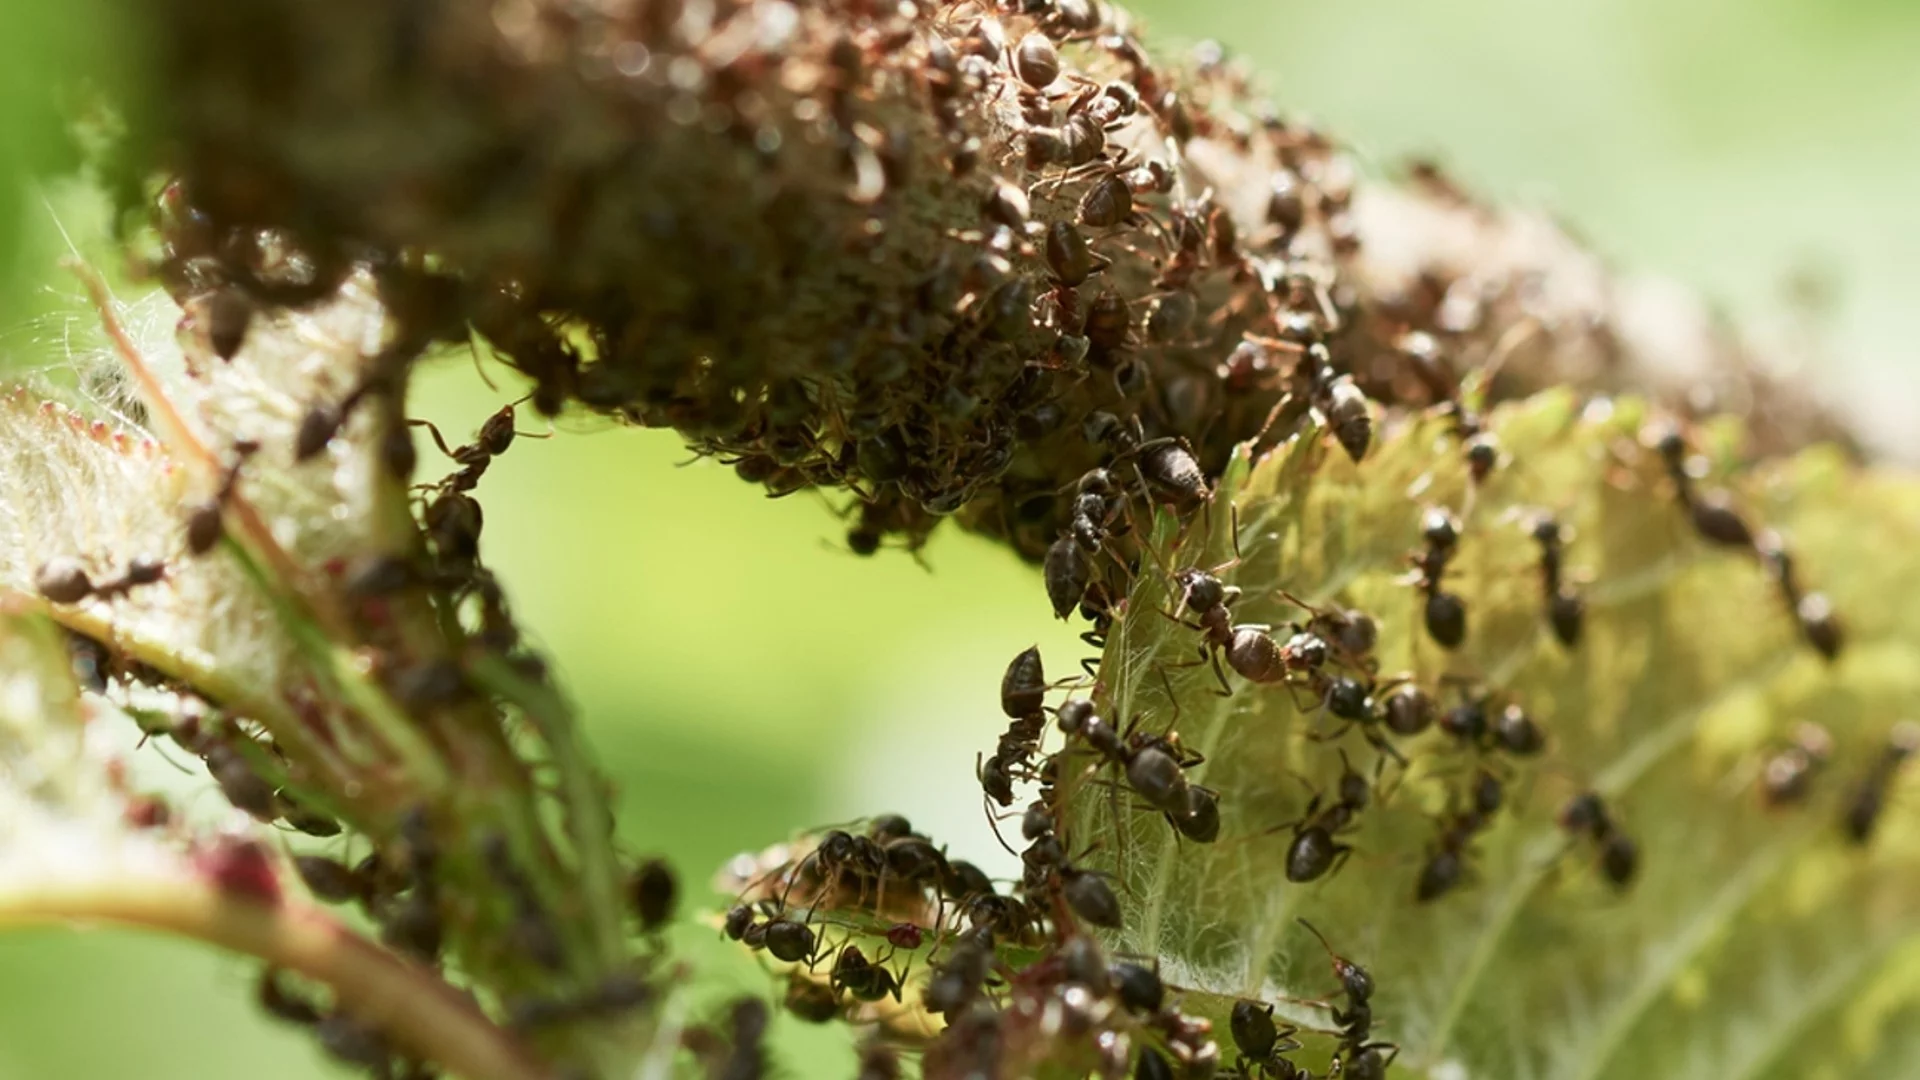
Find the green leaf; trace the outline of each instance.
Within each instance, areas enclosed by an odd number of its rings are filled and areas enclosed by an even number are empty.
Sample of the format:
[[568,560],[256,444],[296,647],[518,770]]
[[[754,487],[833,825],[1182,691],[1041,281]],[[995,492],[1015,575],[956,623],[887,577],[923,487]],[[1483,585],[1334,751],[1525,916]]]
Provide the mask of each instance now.
[[[1132,808],[1105,771],[1070,769],[1074,843],[1122,883],[1127,919],[1115,947],[1155,958],[1217,1027],[1235,997],[1339,1000],[1323,948],[1295,919],[1305,917],[1376,977],[1375,1036],[1401,1047],[1395,1071],[1500,1077],[1802,1076],[1819,1063],[1857,1067],[1900,1061],[1920,975],[1913,800],[1895,787],[1870,845],[1852,845],[1838,828],[1841,809],[1920,690],[1920,523],[1920,484],[1899,473],[1857,468],[1826,448],[1762,464],[1738,461],[1739,429],[1725,424],[1690,434],[1712,460],[1696,491],[1727,487],[1748,522],[1782,534],[1803,588],[1824,590],[1842,616],[1848,641],[1833,664],[1808,646],[1765,563],[1751,552],[1708,546],[1695,533],[1658,455],[1642,443],[1643,406],[1550,392],[1489,417],[1505,451],[1499,468],[1475,486],[1448,420],[1418,417],[1387,433],[1358,467],[1316,431],[1229,471],[1208,515],[1177,538],[1167,522],[1107,643],[1095,697],[1117,724],[1155,733],[1170,728],[1207,759],[1191,776],[1220,794],[1221,839],[1205,847],[1179,838],[1160,816]],[[1533,760],[1464,747],[1438,728],[1393,742],[1411,765],[1382,764],[1372,804],[1340,839],[1355,849],[1339,872],[1299,885],[1283,873],[1294,820],[1342,774],[1341,750],[1369,778],[1382,756],[1314,703],[1312,693],[1234,678],[1230,697],[1198,657],[1200,632],[1166,617],[1179,603],[1168,570],[1233,564],[1220,575],[1243,590],[1233,620],[1285,627],[1308,616],[1277,592],[1368,611],[1378,621],[1380,686],[1404,671],[1450,707],[1472,686],[1492,693],[1491,713],[1516,702],[1549,733],[1548,751]],[[1428,506],[1451,507],[1464,527],[1444,586],[1468,601],[1468,637],[1455,653],[1430,640],[1407,572]],[[1505,782],[1506,804],[1470,847],[1470,872],[1459,888],[1427,904],[1414,896],[1443,815],[1483,767]],[[1836,745],[1803,804],[1767,808],[1755,787],[1760,767],[1804,719],[1825,725]],[[1567,527],[1566,572],[1585,597],[1584,636],[1569,650],[1548,629],[1532,517],[1545,510]],[[1571,837],[1555,820],[1568,798],[1595,789],[1640,850],[1638,877],[1620,891],[1602,877],[1593,840]],[[1312,1028],[1334,1027],[1325,1007],[1294,1000],[1279,1011]],[[1299,1059],[1326,1061],[1335,1040],[1323,1035]]]

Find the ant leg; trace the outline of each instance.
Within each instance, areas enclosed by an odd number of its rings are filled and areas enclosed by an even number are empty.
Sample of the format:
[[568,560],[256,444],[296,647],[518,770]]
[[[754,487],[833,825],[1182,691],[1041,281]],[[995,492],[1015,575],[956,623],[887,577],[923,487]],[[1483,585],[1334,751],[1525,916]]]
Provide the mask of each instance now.
[[1223,697],[1231,697],[1232,689],[1222,670],[1219,659],[1219,649],[1209,651],[1209,657],[1212,669],[1218,680],[1221,688],[1218,694]]
[[427,428],[434,442],[441,452],[450,459],[454,459],[454,453],[448,446],[437,427],[431,421],[416,419],[407,419],[406,424],[410,427],[423,427]]

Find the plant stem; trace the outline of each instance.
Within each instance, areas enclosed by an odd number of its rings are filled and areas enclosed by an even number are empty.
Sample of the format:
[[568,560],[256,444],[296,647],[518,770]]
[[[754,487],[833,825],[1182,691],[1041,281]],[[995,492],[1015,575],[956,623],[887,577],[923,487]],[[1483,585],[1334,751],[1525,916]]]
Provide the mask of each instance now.
[[274,905],[220,891],[213,884],[190,878],[119,874],[78,881],[32,883],[0,894],[0,926],[57,923],[103,922],[153,929],[193,938],[256,957],[328,985],[352,1012],[373,1021],[407,1051],[439,1064],[470,1080],[546,1080],[551,1074],[455,990],[427,969],[400,959],[363,938],[317,909],[288,902]]

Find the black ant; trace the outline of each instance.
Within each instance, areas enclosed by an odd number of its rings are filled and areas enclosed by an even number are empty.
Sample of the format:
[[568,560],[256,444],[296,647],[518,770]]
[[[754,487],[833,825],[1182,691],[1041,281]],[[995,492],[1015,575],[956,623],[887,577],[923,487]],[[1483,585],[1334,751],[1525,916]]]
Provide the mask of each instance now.
[[1531,532],[1541,549],[1540,568],[1548,621],[1557,639],[1568,649],[1576,646],[1581,635],[1585,610],[1584,601],[1574,589],[1563,582],[1564,530],[1554,517],[1543,515],[1534,521]]
[[664,859],[654,858],[639,863],[627,877],[626,886],[628,905],[635,916],[642,931],[650,933],[659,930],[671,917],[675,908],[678,891],[677,877]]
[[1229,1029],[1240,1058],[1236,1065],[1236,1076],[1251,1077],[1257,1069],[1259,1075],[1289,1080],[1300,1075],[1296,1067],[1281,1056],[1302,1046],[1293,1036],[1299,1029],[1291,1024],[1275,1026],[1272,1005],[1243,999],[1235,1001],[1230,1014]]
[[1424,623],[1430,637],[1443,648],[1455,649],[1463,642],[1467,631],[1467,609],[1464,600],[1442,588],[1442,579],[1449,563],[1456,552],[1459,538],[1459,523],[1450,512],[1438,507],[1428,510],[1423,520],[1424,551],[1410,557],[1416,569],[1414,583],[1424,595]]
[[1337,799],[1322,809],[1324,794],[1316,791],[1299,818],[1266,830],[1266,834],[1292,829],[1284,870],[1288,880],[1297,883],[1311,882],[1339,869],[1352,852],[1351,846],[1338,842],[1336,836],[1351,827],[1359,813],[1367,806],[1371,790],[1364,778],[1353,772],[1342,751],[1343,773],[1339,782]]
[[1806,797],[1813,775],[1823,767],[1832,751],[1832,738],[1823,726],[1809,722],[1797,724],[1793,737],[1788,744],[1769,756],[1762,765],[1760,783],[1762,800],[1770,808],[1798,803]]
[[57,556],[42,564],[35,573],[35,588],[44,598],[55,604],[76,604],[89,598],[108,601],[129,593],[135,589],[161,581],[166,575],[166,563],[156,558],[142,555],[131,559],[120,576],[103,582],[93,582],[81,562],[70,556]]
[[1903,764],[1920,749],[1920,726],[1910,722],[1903,722],[1895,726],[1871,768],[1854,789],[1849,799],[1843,818],[1843,828],[1850,841],[1857,845],[1864,845],[1870,840],[1884,807],[1888,789]]
[[1108,929],[1119,929],[1123,921],[1118,900],[1101,872],[1083,869],[1074,865],[1068,858],[1064,847],[1056,836],[1049,834],[1036,840],[1022,855],[1028,883],[1057,886],[1058,895],[1075,916],[1092,925]]
[[1124,503],[1106,468],[1096,468],[1083,475],[1077,483],[1069,524],[1047,551],[1043,564],[1043,578],[1056,618],[1065,619],[1078,606],[1082,606],[1093,580],[1094,557],[1105,548],[1116,520],[1124,509]]
[[1346,1009],[1332,1008],[1332,1018],[1340,1031],[1340,1043],[1335,1055],[1334,1075],[1362,1077],[1366,1080],[1381,1080],[1399,1049],[1395,1044],[1371,1040],[1372,1013],[1370,1000],[1374,990],[1373,979],[1366,969],[1333,951],[1325,936],[1302,917],[1299,922],[1315,936],[1329,955],[1331,965],[1347,1000]]
[[1468,869],[1467,860],[1470,844],[1489,824],[1504,802],[1504,787],[1496,776],[1485,770],[1477,770],[1465,809],[1452,811],[1442,821],[1438,834],[1428,849],[1426,862],[1421,869],[1415,892],[1417,902],[1425,904],[1441,897],[1458,885]]
[[1598,794],[1588,791],[1576,795],[1560,811],[1558,819],[1562,828],[1573,834],[1587,836],[1599,846],[1601,872],[1615,889],[1625,889],[1636,878],[1638,866],[1638,844],[1619,827]]
[[1161,811],[1182,835],[1204,844],[1216,840],[1219,826],[1216,793],[1189,782],[1184,772],[1205,762],[1205,758],[1180,746],[1176,735],[1151,735],[1135,731],[1138,715],[1123,734],[1094,712],[1091,702],[1082,699],[1063,703],[1056,713],[1058,726],[1067,735],[1081,739],[1107,761],[1123,769],[1129,786],[1155,809]]
[[1011,721],[1005,734],[1001,736],[994,754],[976,768],[985,795],[1005,808],[1013,802],[1013,781],[1031,774],[1033,756],[1038,750],[1044,723],[1044,698],[1048,688],[1038,647],[1034,646],[1016,655],[1003,676],[1000,693],[1002,710]]
[[1731,497],[1726,491],[1717,489],[1699,495],[1694,488],[1696,462],[1689,453],[1685,438],[1677,427],[1666,426],[1655,435],[1655,445],[1668,475],[1675,488],[1675,498],[1688,512],[1695,531],[1702,539],[1717,546],[1750,550],[1754,548],[1755,538],[1752,530],[1732,503]]
[[1762,534],[1755,544],[1763,563],[1767,566],[1785,603],[1793,615],[1804,639],[1828,661],[1836,659],[1844,641],[1844,631],[1829,599],[1821,592],[1803,593],[1798,582],[1793,561],[1778,534],[1769,531]]
[[1213,492],[1190,444],[1181,436],[1145,437],[1138,417],[1132,418],[1130,426],[1111,413],[1097,412],[1089,415],[1085,425],[1090,442],[1112,446],[1117,451],[1113,463],[1130,460],[1150,500],[1170,505],[1179,513],[1207,504]]
[[848,944],[842,948],[829,973],[830,985],[838,991],[843,991],[863,1002],[875,1002],[891,997],[900,1001],[903,976],[897,976],[882,964],[870,961],[856,945]]

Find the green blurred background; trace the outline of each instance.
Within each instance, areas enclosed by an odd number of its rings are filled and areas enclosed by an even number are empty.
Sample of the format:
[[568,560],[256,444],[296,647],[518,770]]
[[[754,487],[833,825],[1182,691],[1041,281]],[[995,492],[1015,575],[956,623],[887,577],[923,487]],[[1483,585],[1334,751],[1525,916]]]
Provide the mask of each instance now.
[[[1920,376],[1908,325],[1920,269],[1920,5],[1907,0],[1268,0],[1152,0],[1135,6],[1160,41],[1219,37],[1254,63],[1283,107],[1315,116],[1380,169],[1411,152],[1438,157],[1479,190],[1552,208],[1624,268],[1667,272],[1750,316],[1767,317],[1793,275],[1813,275],[1834,289],[1828,350],[1810,358],[1827,393],[1857,411],[1878,441],[1909,459],[1920,455]],[[1012,865],[985,830],[971,764],[999,730],[995,683],[1008,657],[1037,639],[1057,668],[1081,653],[1071,634],[1049,620],[1036,576],[999,550],[945,533],[926,552],[931,574],[897,551],[864,563],[837,546],[842,525],[812,496],[767,501],[709,461],[686,466],[674,440],[656,433],[607,430],[519,442],[486,476],[487,555],[581,704],[604,767],[619,781],[625,846],[674,858],[699,902],[708,873],[731,854],[779,840],[798,827],[897,809],[991,869]],[[172,942],[106,931],[0,936],[0,1079],[245,1080],[342,1076],[302,1039],[272,1028],[249,1007],[249,966]],[[18,202],[17,169],[51,160],[41,109],[50,74],[86,65],[112,74],[99,20],[83,0],[0,0],[0,198]],[[420,410],[456,438],[501,402],[463,362],[432,370]],[[30,308],[48,249],[15,236],[51,236],[43,211],[0,217],[0,264],[26,268],[0,295],[7,320]],[[691,928],[678,941],[711,995],[768,985],[754,964]],[[781,1022],[787,1075],[851,1076],[844,1035]],[[34,332],[0,333],[15,362],[50,363]]]

